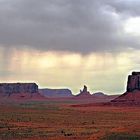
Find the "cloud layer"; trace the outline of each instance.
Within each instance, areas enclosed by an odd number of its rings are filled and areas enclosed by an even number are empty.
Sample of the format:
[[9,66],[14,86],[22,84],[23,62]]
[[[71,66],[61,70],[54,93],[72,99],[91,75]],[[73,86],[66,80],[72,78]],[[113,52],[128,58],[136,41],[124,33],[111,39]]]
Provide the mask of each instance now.
[[124,20],[121,16],[134,14],[139,16],[139,11],[135,10],[140,3],[139,1],[133,1],[133,5],[131,0],[120,1],[116,0],[112,1],[108,0],[87,0],[89,1],[81,0],[39,0],[41,1],[35,0],[0,0],[0,44],[6,47],[16,47],[20,48],[25,47],[33,48],[39,50],[51,51],[49,50],[58,51],[67,51],[83,53],[99,52],[110,51],[118,51],[124,49],[133,48],[137,48],[139,44],[136,38],[126,34],[123,29],[123,24]]

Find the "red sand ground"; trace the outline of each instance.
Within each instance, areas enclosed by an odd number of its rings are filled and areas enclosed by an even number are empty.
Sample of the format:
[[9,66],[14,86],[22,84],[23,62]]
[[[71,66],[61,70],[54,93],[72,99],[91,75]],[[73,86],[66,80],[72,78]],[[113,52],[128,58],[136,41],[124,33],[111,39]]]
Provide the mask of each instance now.
[[127,92],[115,99],[114,102],[140,102],[140,91],[136,90],[132,92]]
[[123,134],[132,135],[140,138],[140,107],[123,106],[121,107],[104,105],[102,104],[84,104],[76,105],[76,100],[52,100],[32,101],[13,102],[5,101],[0,103],[0,140],[6,139],[11,140],[20,140],[18,139],[27,140],[99,140],[109,135],[116,134],[118,135]]

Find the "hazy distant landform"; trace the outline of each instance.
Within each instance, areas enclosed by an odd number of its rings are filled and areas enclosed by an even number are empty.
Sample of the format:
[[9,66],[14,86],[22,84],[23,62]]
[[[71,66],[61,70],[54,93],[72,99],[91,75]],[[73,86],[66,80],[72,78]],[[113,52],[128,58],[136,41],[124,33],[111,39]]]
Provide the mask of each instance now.
[[84,87],[77,95],[73,95],[71,90],[69,89],[48,89],[50,88],[39,89],[38,85],[35,83],[1,83],[0,86],[0,94],[1,100],[4,99],[8,99],[27,100],[25,99],[32,100],[46,100],[51,98],[56,99],[61,99],[66,100],[64,99],[77,100],[81,100],[91,102],[107,102],[111,101],[111,103],[127,103],[131,102],[133,104],[139,104],[140,100],[140,72],[133,72],[131,73],[133,74],[128,76],[127,88],[125,93],[120,96],[118,95],[108,95],[101,92],[93,93],[91,94],[88,90],[86,85],[84,85]]

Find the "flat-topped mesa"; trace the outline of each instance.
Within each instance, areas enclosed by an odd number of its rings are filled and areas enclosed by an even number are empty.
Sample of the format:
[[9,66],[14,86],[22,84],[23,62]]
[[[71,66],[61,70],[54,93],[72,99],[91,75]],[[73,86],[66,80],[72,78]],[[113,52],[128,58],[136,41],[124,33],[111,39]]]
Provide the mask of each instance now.
[[140,72],[133,72],[131,73],[133,74],[128,76],[127,87],[127,92],[131,92],[135,90],[140,90]]
[[53,98],[60,98],[73,97],[71,90],[67,89],[52,89],[47,88],[43,89],[39,89],[39,92],[46,97]]
[[38,93],[38,85],[35,83],[0,83],[0,94],[5,94],[9,96],[12,94],[29,93],[30,94],[34,93]]

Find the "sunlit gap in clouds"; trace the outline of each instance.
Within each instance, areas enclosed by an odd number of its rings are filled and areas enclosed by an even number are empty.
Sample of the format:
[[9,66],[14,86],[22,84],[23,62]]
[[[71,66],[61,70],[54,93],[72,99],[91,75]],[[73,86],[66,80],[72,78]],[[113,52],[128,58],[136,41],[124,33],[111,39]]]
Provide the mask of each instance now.
[[127,19],[124,25],[124,28],[125,32],[134,36],[140,36],[140,17],[134,17]]

